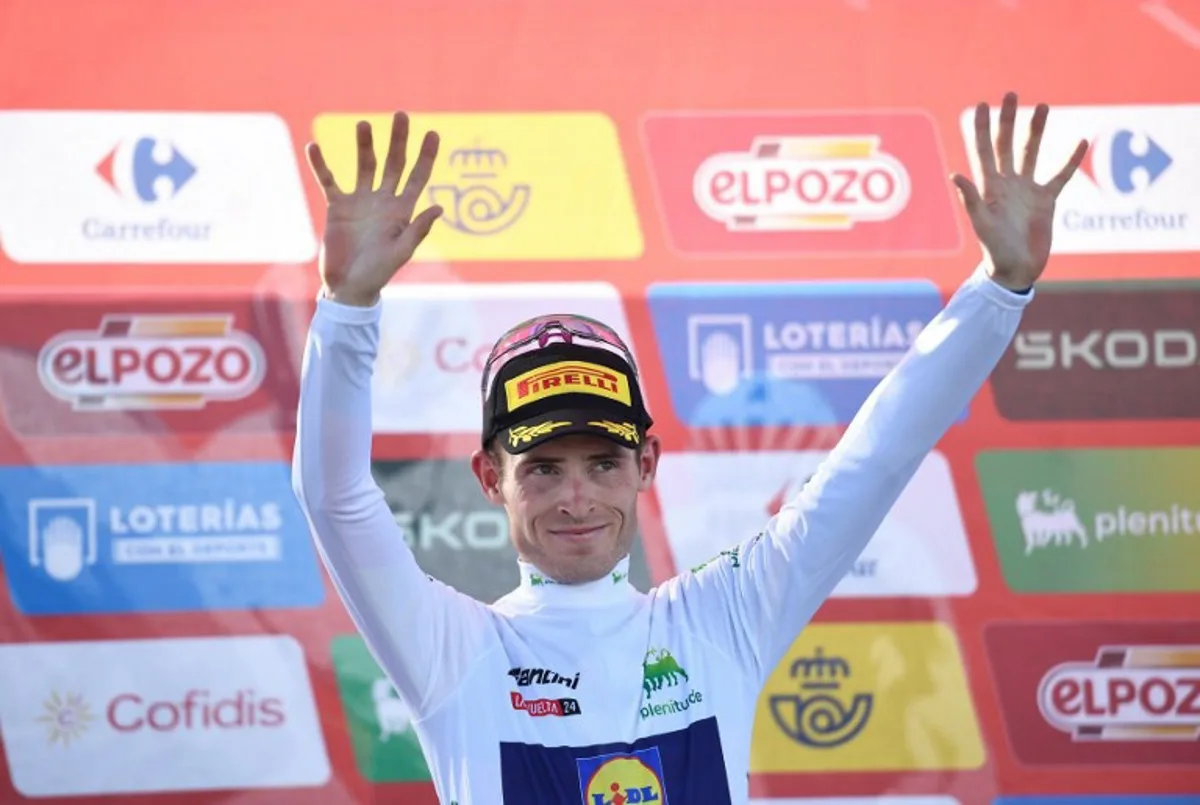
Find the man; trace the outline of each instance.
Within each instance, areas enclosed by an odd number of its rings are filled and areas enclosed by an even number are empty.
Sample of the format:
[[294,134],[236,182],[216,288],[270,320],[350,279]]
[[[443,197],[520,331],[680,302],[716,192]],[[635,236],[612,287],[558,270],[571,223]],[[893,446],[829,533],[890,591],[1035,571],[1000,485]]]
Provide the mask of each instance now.
[[620,339],[603,324],[573,316],[552,316],[519,325],[499,340],[483,373],[484,439],[470,463],[488,499],[505,508],[520,561],[521,586],[490,606],[476,601],[425,575],[415,562],[370,472],[371,430],[370,379],[378,342],[381,289],[411,256],[442,211],[435,206],[412,216],[432,171],[439,139],[428,132],[402,194],[396,195],[406,158],[407,117],[397,113],[378,190],[371,127],[358,124],[358,181],[352,193],[339,190],[315,143],[307,153],[328,204],[320,270],[323,286],[304,357],[293,480],[324,562],[352,618],[410,710],[441,802],[478,805],[540,803],[718,805],[747,802],[751,727],[761,686],[807,622],[857,558],[928,452],[971,400],[1006,349],[1049,257],[1055,199],[1084,157],[1083,141],[1060,173],[1043,186],[1032,179],[1048,108],[1038,106],[1020,169],[1014,169],[1013,134],[1017,98],[1011,93],[1003,101],[994,151],[987,105],[976,109],[976,143],[983,172],[982,193],[962,175],[953,178],[987,258],[916,340],[908,355],[877,387],[819,471],[761,530],[695,572],[684,572],[643,595],[627,583],[628,553],[636,528],[636,495],[652,486],[661,449],[644,406],[636,367]]

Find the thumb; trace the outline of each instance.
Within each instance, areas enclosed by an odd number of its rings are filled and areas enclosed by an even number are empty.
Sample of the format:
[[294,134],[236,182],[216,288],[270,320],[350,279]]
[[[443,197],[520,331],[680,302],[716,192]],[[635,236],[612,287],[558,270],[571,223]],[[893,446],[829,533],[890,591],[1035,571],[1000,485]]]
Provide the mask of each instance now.
[[443,208],[435,205],[419,213],[405,228],[396,242],[396,251],[401,257],[401,262],[406,262],[414,254],[416,250],[429,233],[434,223],[443,213]]
[[951,178],[952,183],[958,188],[961,200],[969,216],[974,219],[982,206],[982,200],[978,191],[974,183],[961,174],[954,173]]

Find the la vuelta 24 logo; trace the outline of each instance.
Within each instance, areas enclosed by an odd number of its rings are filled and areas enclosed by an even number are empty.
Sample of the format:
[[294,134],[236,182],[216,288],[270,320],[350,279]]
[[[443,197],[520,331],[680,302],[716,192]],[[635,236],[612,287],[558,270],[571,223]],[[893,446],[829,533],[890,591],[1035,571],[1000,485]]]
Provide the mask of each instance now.
[[842,685],[852,674],[849,662],[843,658],[826,656],[818,646],[813,657],[800,657],[791,664],[790,676],[799,682],[799,692],[794,694],[773,694],[769,699],[770,710],[777,727],[793,740],[810,748],[833,748],[844,744],[859,734],[869,721],[875,699],[871,693],[843,693]]

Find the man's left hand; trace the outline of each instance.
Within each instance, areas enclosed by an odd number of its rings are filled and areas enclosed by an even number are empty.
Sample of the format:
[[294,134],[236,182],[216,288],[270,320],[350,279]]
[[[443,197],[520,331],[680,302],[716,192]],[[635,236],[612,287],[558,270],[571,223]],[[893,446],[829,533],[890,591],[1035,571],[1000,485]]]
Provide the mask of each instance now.
[[956,173],[951,179],[958,188],[975,232],[989,260],[988,273],[998,284],[1015,291],[1026,291],[1040,277],[1049,259],[1056,199],[1081,163],[1087,151],[1088,142],[1082,139],[1065,166],[1047,183],[1039,185],[1033,179],[1039,149],[1049,110],[1046,104],[1036,106],[1019,173],[1014,169],[1013,136],[1018,101],[1016,94],[1010,92],[1004,97],[999,118],[999,130],[994,149],[992,144],[990,111],[987,103],[980,103],[975,110],[975,137],[982,179],[982,194],[970,180]]

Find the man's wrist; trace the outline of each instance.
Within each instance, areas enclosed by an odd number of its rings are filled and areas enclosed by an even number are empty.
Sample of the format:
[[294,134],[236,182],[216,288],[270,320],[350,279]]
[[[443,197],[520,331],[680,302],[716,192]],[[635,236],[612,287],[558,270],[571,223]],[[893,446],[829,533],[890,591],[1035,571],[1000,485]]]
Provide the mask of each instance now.
[[379,292],[367,293],[346,288],[333,289],[328,286],[322,286],[321,297],[336,303],[350,306],[367,308],[375,306],[379,302],[380,296]]

